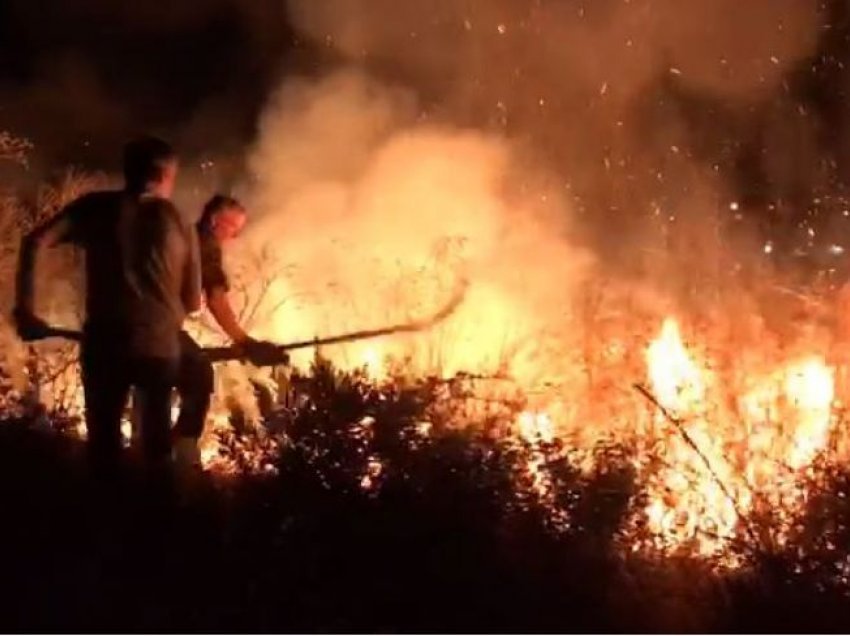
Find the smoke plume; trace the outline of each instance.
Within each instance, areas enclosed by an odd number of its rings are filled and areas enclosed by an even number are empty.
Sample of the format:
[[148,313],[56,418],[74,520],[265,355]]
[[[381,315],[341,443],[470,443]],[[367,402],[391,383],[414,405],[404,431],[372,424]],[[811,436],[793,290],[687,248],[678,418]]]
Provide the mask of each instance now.
[[342,71],[317,82],[287,83],[268,107],[251,165],[257,179],[251,194],[252,209],[263,217],[254,226],[254,240],[273,245],[278,258],[294,264],[285,293],[307,301],[291,303],[282,310],[277,337],[303,337],[424,317],[440,309],[462,278],[473,281],[470,296],[458,315],[445,329],[446,346],[417,351],[417,361],[432,371],[458,370],[471,364],[496,369],[510,357],[516,363],[529,342],[520,341],[561,319],[572,288],[590,262],[587,252],[569,245],[570,219],[562,193],[518,164],[506,139],[476,130],[422,120],[415,93],[383,84],[357,71]]
[[[296,265],[280,295],[310,301],[286,303],[269,332],[277,338],[308,336],[397,318],[393,311],[436,310],[442,288],[431,283],[426,292],[412,283],[416,276],[441,277],[447,268],[472,280],[471,300],[444,329],[452,332],[451,343],[441,348],[437,366],[525,372],[551,366],[552,344],[566,367],[570,343],[581,339],[578,315],[596,273],[610,267],[622,274],[660,277],[676,271],[674,288],[687,288],[716,270],[721,248],[704,238],[717,230],[718,216],[739,194],[735,180],[748,131],[777,111],[774,102],[792,103],[786,78],[816,50],[820,17],[817,2],[782,1],[684,3],[660,0],[581,2],[438,1],[419,3],[291,0],[291,21],[304,37],[337,53],[343,68],[318,79],[287,80],[267,103],[250,163],[249,201],[260,219],[251,239],[275,245],[276,257]],[[660,304],[656,292],[634,288],[637,306]]]

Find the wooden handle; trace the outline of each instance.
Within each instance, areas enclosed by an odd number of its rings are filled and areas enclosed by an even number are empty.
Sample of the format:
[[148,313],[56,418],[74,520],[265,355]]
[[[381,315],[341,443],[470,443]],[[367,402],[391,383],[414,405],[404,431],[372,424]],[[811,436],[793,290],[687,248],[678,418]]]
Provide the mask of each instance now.
[[[364,330],[333,336],[300,341],[279,345],[278,349],[281,355],[281,365],[287,352],[306,348],[331,345],[376,338],[385,336],[419,332],[429,329],[443,320],[453,313],[461,303],[465,295],[467,284],[462,280],[460,285],[448,303],[438,312],[426,320],[415,321],[372,330]],[[211,362],[221,362],[239,360],[247,360],[248,356],[242,348],[234,346],[225,346],[221,347],[206,347],[202,349]],[[60,328],[52,328],[44,338],[61,338],[79,343],[82,339],[82,332],[75,330]]]

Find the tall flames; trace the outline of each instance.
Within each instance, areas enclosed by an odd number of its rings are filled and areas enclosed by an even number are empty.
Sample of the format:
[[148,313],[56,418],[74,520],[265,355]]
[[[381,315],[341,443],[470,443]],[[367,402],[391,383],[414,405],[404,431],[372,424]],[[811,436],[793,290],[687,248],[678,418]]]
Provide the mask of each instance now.
[[[572,377],[572,382],[535,391],[513,378],[488,376],[528,409],[516,413],[513,427],[499,433],[523,446],[527,488],[564,528],[569,528],[569,512],[559,508],[548,466],[554,452],[587,472],[599,469],[595,447],[604,442],[621,443],[632,450],[629,457],[636,471],[639,491],[634,497],[631,523],[621,532],[633,550],[665,555],[679,554],[719,559],[728,565],[738,565],[741,545],[767,544],[779,547],[791,540],[823,463],[843,461],[847,452],[839,437],[836,371],[821,354],[804,353],[757,363],[743,355],[717,356],[714,349],[687,342],[679,322],[669,316],[631,352],[622,338],[600,347],[599,369],[591,370],[600,378],[595,381],[579,380],[588,370]],[[232,473],[235,464],[267,470],[256,446],[238,444],[225,450],[218,433],[228,430],[227,400],[217,399],[202,453],[205,464],[213,473]],[[417,373],[416,367],[390,364],[391,357],[416,344],[388,339],[342,351],[326,351],[344,368],[365,368],[378,389],[400,372]],[[375,489],[383,459],[374,455],[360,485],[367,490]],[[475,425],[475,416],[458,417],[457,426]],[[446,334],[440,331],[415,337],[427,341]],[[636,352],[644,368],[629,366]],[[422,435],[432,435],[430,423],[422,422]],[[492,397],[471,392],[470,400]],[[79,409],[81,398],[78,392],[72,401]]]
[[[425,374],[433,370],[417,354],[453,347],[452,334],[469,332],[463,345],[484,348],[465,370],[509,382],[526,406],[505,435],[523,445],[525,485],[563,528],[569,528],[568,511],[559,508],[548,464],[554,453],[586,471],[598,469],[595,449],[604,442],[620,443],[632,449],[631,461],[638,475],[639,491],[634,500],[632,522],[622,533],[634,550],[666,555],[680,554],[718,559],[728,565],[740,564],[741,546],[781,546],[792,540],[824,462],[842,461],[847,451],[833,441],[839,436],[836,373],[815,340],[792,347],[761,346],[756,339],[741,343],[723,342],[718,334],[705,329],[702,342],[687,343],[680,322],[670,316],[643,338],[593,327],[584,337],[593,342],[580,358],[566,353],[576,343],[561,342],[556,362],[538,349],[531,358],[560,383],[538,384],[517,374],[522,367],[497,368],[486,363],[494,350],[511,342],[506,338],[491,343],[480,333],[463,331],[478,322],[465,306],[433,332],[325,352],[342,367],[365,367],[378,384],[400,371]],[[640,326],[629,317],[619,326],[626,330]],[[489,387],[476,399],[492,397]],[[472,309],[487,310],[485,302]],[[476,421],[457,421],[459,427]],[[465,302],[476,302],[474,293]]]
[[[300,352],[292,361],[304,370],[317,352],[344,371],[366,368],[378,391],[398,377],[442,378],[448,385],[461,375],[473,388],[446,392],[448,400],[466,399],[473,404],[451,411],[457,429],[490,420],[489,404],[507,405],[509,425],[496,428],[525,458],[523,485],[561,522],[568,513],[552,491],[560,482],[549,472],[552,458],[589,472],[599,469],[600,446],[621,445],[638,475],[632,520],[622,532],[628,546],[657,553],[723,557],[732,546],[791,541],[823,464],[843,461],[850,449],[838,424],[841,374],[827,355],[837,339],[813,320],[790,318],[789,307],[773,302],[753,254],[724,237],[715,198],[697,194],[667,214],[655,208],[637,237],[611,233],[609,250],[592,250],[592,241],[578,240],[577,217],[595,211],[572,195],[570,184],[536,166],[523,166],[515,146],[502,137],[422,123],[409,95],[389,90],[359,74],[341,74],[316,84],[284,89],[264,118],[252,162],[257,184],[244,197],[255,216],[244,242],[226,250],[235,307],[251,335],[280,342],[300,341],[430,317],[451,298],[459,279],[469,282],[465,299],[451,316],[427,332]],[[268,372],[230,364],[218,368],[218,389],[202,456],[215,472],[244,467],[268,468],[256,446],[226,437],[233,401],[239,402],[242,419],[262,423],[251,382],[266,385],[274,394],[286,379]],[[37,400],[80,412],[81,394],[71,352],[44,348],[38,357],[57,362],[40,375]],[[385,458],[370,455],[362,486],[379,489]],[[221,345],[221,335],[195,324],[201,344]],[[66,326],[72,317],[45,310],[45,318]],[[423,436],[440,434],[433,422],[422,421]],[[603,254],[615,254],[623,262],[607,263]],[[712,293],[693,293],[704,283]]]
[[667,318],[657,338],[647,347],[646,356],[649,382],[660,407],[653,417],[661,469],[649,476],[645,512],[653,546],[667,552],[691,545],[700,555],[713,556],[724,551],[729,543],[752,535],[751,516],[768,514],[772,517],[768,540],[780,545],[790,538],[796,517],[802,513],[818,456],[829,451],[829,441],[834,425],[835,388],[834,371],[821,356],[810,356],[785,362],[776,369],[748,378],[750,388],[737,395],[734,387],[723,385],[723,375],[712,370],[711,360],[698,358],[684,345],[676,322]]

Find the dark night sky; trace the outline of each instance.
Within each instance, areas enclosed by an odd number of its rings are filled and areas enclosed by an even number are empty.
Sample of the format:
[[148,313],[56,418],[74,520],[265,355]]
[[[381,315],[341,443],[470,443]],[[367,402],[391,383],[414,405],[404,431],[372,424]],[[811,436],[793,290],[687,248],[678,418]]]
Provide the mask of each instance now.
[[285,3],[278,0],[175,0],[166,4],[109,0],[5,0],[0,6],[0,127],[33,139],[42,161],[100,164],[114,159],[116,141],[138,131],[151,130],[172,136],[184,152],[192,153],[215,146],[227,148],[247,141],[265,96],[285,70],[308,71],[316,56],[306,44],[297,44],[287,21]]
[[[169,136],[186,157],[200,158],[211,153],[235,155],[252,139],[258,115],[269,93],[287,73],[310,73],[326,67],[336,53],[307,39],[298,39],[288,22],[287,3],[282,0],[173,0],[167,4],[111,0],[5,0],[0,5],[0,127],[34,140],[38,163],[50,167],[71,163],[86,166],[114,168],[118,145],[128,136],[146,130]],[[850,171],[847,98],[850,14],[847,0],[833,0],[822,3],[823,23],[831,26],[820,34],[819,50],[785,78],[791,97],[813,112],[820,126],[819,153],[835,157],[841,174]],[[700,152],[700,139],[707,138],[705,162],[715,162],[723,125],[709,95],[673,94],[693,131],[695,153]],[[743,147],[736,156],[742,191],[761,190],[761,142],[776,135],[767,127],[763,136],[753,135],[752,148]]]

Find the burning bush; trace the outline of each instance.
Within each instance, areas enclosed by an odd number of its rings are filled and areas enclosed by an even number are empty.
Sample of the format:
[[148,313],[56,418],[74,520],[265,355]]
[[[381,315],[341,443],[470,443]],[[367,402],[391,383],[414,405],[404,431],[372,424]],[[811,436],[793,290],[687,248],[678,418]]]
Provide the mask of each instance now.
[[[627,490],[632,514],[617,527],[618,543],[625,552],[704,557],[726,568],[750,563],[753,550],[785,550],[799,540],[809,503],[831,467],[845,461],[849,449],[840,426],[843,372],[830,353],[835,334],[821,316],[794,316],[772,329],[756,314],[738,320],[718,314],[697,316],[679,301],[680,320],[664,316],[676,303],[649,300],[647,283],[625,283],[596,272],[592,284],[570,291],[581,311],[562,316],[554,333],[518,332],[501,340],[496,359],[484,355],[468,369],[444,362],[461,346],[486,346],[487,339],[459,345],[454,337],[475,326],[478,316],[463,307],[501,302],[500,287],[473,286],[460,311],[431,333],[315,352],[309,367],[298,373],[255,369],[234,363],[219,370],[216,404],[205,440],[204,457],[212,471],[223,474],[282,472],[315,461],[336,467],[308,489],[379,491],[387,481],[404,480],[404,462],[415,462],[416,451],[461,435],[488,441],[490,452],[512,476],[513,506],[539,508],[555,533],[574,529],[579,486],[594,475],[627,470],[635,481]],[[48,342],[31,350],[6,348],[5,371],[16,383],[17,403],[29,408],[38,403],[78,433],[81,399],[73,346]],[[249,246],[236,254],[234,294],[245,324],[283,339],[297,297],[286,295],[298,274],[272,251],[252,252]],[[399,270],[386,283],[386,270],[378,268],[375,279],[389,285],[383,292],[411,316],[424,299],[443,297],[452,277],[471,269],[465,244],[446,242],[434,254],[430,266],[414,271]],[[41,190],[34,205],[23,219],[47,215],[93,182],[74,174],[58,186]],[[61,255],[47,274],[58,294],[45,314],[58,324],[69,324],[73,280],[55,273],[75,264]],[[192,327],[207,345],[222,341],[204,317]],[[349,290],[331,287],[324,297],[337,305]],[[542,373],[521,374],[533,361]],[[811,293],[802,298],[809,304],[824,302]],[[393,422],[388,435],[383,420]]]
[[[575,204],[546,169],[524,166],[521,145],[497,136],[422,122],[409,92],[389,89],[360,74],[340,73],[317,83],[285,88],[269,108],[253,161],[258,173],[247,198],[258,217],[251,235],[228,255],[238,313],[250,332],[280,342],[418,318],[440,309],[460,280],[470,281],[462,304],[430,331],[305,352],[294,360],[297,370],[257,369],[235,363],[218,369],[217,392],[202,454],[216,474],[287,472],[289,460],[300,466],[333,456],[332,469],[303,487],[376,492],[405,473],[395,462],[415,462],[415,451],[468,434],[485,462],[494,457],[511,477],[510,508],[538,509],[554,533],[574,530],[585,482],[606,474],[630,474],[628,516],[616,522],[617,545],[624,554],[700,558],[731,569],[752,562],[753,551],[785,551],[799,540],[809,503],[832,467],[847,459],[848,447],[839,419],[847,388],[839,346],[843,338],[833,298],[813,284],[796,291],[744,237],[735,236],[704,194],[679,221],[656,212],[647,223],[659,232],[644,236],[648,256],[620,267],[595,259],[573,230]],[[73,347],[47,342],[29,349],[8,347],[4,367],[24,408],[41,406],[79,434],[81,400]],[[25,200],[9,196],[4,211],[14,227],[10,240],[97,181],[76,173]],[[56,254],[41,270],[53,303],[41,312],[57,325],[75,325],[75,255]],[[189,327],[203,344],[222,344],[222,337],[203,316]],[[282,146],[275,137],[280,130],[300,130],[303,135]],[[10,290],[14,248],[3,254]],[[333,153],[342,137],[358,152]],[[333,140],[319,122],[333,121]],[[382,417],[393,423],[388,438]]]

